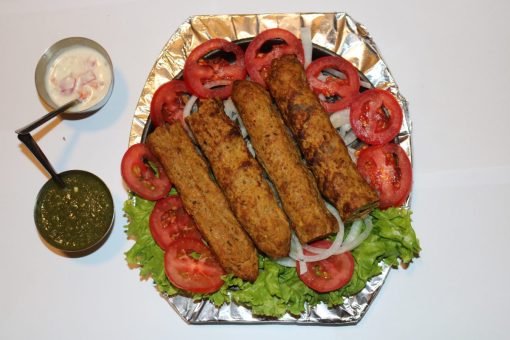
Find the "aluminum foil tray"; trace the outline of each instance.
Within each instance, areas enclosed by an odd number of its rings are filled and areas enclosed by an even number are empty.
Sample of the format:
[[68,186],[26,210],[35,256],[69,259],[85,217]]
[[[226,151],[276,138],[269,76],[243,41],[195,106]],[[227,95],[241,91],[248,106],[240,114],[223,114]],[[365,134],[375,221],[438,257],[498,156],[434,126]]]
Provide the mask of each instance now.
[[[288,30],[300,37],[302,27],[310,27],[313,45],[340,55],[351,62],[374,87],[390,90],[403,108],[404,118],[401,130],[396,139],[412,160],[411,147],[411,132],[412,128],[407,102],[401,94],[395,81],[367,29],[345,13],[282,13],[276,14],[223,15],[204,15],[194,16],[185,21],[170,38],[162,50],[147,78],[135,111],[129,138],[129,146],[140,142],[144,133],[144,129],[149,117],[151,99],[157,88],[164,83],[180,75],[187,57],[193,48],[212,38],[222,38],[232,41],[250,38],[269,28],[280,27]],[[343,305],[330,309],[324,304],[306,308],[305,312],[298,317],[287,314],[278,319],[254,316],[249,309],[232,303],[216,308],[211,302],[196,302],[189,298],[181,296],[162,296],[186,322],[193,324],[213,324],[236,323],[254,324],[261,323],[321,325],[349,325],[358,323],[365,314],[381,288],[390,270],[388,266],[381,263],[383,269],[381,274],[371,279],[360,293],[346,299]]]

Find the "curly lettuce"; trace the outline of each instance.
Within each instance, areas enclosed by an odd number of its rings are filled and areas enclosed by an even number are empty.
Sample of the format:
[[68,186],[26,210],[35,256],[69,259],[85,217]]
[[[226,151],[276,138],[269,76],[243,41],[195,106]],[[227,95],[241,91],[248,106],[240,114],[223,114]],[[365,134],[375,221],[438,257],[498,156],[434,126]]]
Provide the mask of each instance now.
[[192,295],[173,286],[166,277],[164,267],[164,253],[153,240],[149,227],[149,219],[154,203],[132,195],[125,203],[124,211],[128,220],[125,230],[129,238],[136,241],[130,250],[125,253],[129,266],[140,268],[140,276],[144,279],[152,278],[158,290],[170,296],[177,295],[187,295],[195,300],[208,299],[217,306],[233,301],[250,308],[253,314],[278,318],[287,313],[298,315],[305,311],[306,304],[312,306],[324,301],[329,307],[341,305],[346,297],[359,293],[366,285],[367,281],[382,272],[381,261],[396,268],[400,262],[408,263],[419,254],[421,247],[411,224],[411,211],[404,208],[390,208],[384,211],[376,210],[371,214],[374,227],[368,238],[352,252],[355,262],[354,274],[349,283],[340,289],[327,293],[318,293],[306,286],[299,278],[294,268],[285,267],[264,256],[259,256],[259,275],[256,281],[251,284],[229,274],[224,277],[225,284],[215,293],[206,295],[202,294]]

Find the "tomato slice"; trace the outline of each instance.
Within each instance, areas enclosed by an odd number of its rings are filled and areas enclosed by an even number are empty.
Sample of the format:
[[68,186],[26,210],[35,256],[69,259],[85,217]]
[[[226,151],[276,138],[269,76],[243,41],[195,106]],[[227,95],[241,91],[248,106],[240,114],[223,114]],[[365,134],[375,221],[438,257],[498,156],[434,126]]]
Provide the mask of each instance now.
[[[325,56],[312,61],[306,70],[306,76],[313,91],[317,94],[321,94],[327,97],[339,97],[341,98],[333,102],[327,101],[321,101],[326,110],[331,113],[340,110],[344,100],[359,93],[360,83],[358,71],[350,62],[339,56]],[[326,71],[330,68],[341,73],[345,79],[337,78]]]
[[188,214],[184,208],[182,200],[180,197],[175,195],[166,197],[158,201],[154,207],[150,216],[149,223],[152,236],[158,245],[164,250],[174,241],[179,238],[193,238],[201,241],[201,236],[192,217]]
[[357,96],[351,105],[350,120],[351,126],[353,131],[358,138],[364,142],[371,145],[381,145],[389,142],[396,137],[400,130],[403,119],[403,115],[402,110],[398,102],[390,92],[378,89],[370,89]]
[[216,291],[222,286],[224,282],[221,277],[226,274],[211,252],[202,241],[191,238],[179,238],[172,243],[166,250],[164,260],[166,274],[171,283],[177,287],[192,293],[211,293]]
[[[320,261],[307,263],[307,272],[303,274],[300,274],[299,264],[296,265],[298,275],[303,282],[309,287],[315,291],[323,293],[332,291],[340,288],[346,285],[351,280],[354,270],[354,258],[350,252],[346,252],[341,254],[332,256],[326,259]],[[329,240],[319,240],[310,245],[314,247],[326,249],[330,247],[333,242]],[[304,248],[304,255],[313,255],[305,249]]]
[[151,122],[156,126],[163,125],[165,122],[170,123],[177,121],[181,121],[184,125],[183,111],[185,104],[185,98],[189,96],[190,91],[188,90],[185,81],[175,79],[162,85],[157,89],[153,96],[150,107],[150,114]]
[[362,150],[359,155],[357,162],[357,167],[360,173],[374,190],[379,193],[380,201],[380,208],[383,209],[393,206],[398,206],[403,205],[411,190],[412,182],[412,167],[409,159],[403,149],[397,144],[390,143],[379,146],[372,146]]
[[146,145],[141,143],[132,145],[126,152],[123,157],[121,163],[121,174],[128,187],[134,192],[144,199],[155,201],[167,195],[171,188],[171,184],[161,164]]
[[[184,68],[184,80],[192,93],[201,98],[210,98],[217,97],[225,99],[231,95],[233,81],[246,78],[246,71],[244,61],[244,51],[236,44],[223,39],[213,39],[201,44],[192,51],[186,60]],[[235,57],[235,61],[231,63],[221,56],[210,58],[205,57],[212,52],[220,50],[227,53],[233,53]],[[218,88],[212,85],[221,83],[227,84]]]
[[[251,80],[255,81],[264,86],[266,86],[265,81],[272,60],[287,54],[296,54],[297,58],[303,65],[304,61],[304,51],[301,41],[289,31],[279,28],[272,28],[264,31],[257,35],[250,43],[245,52],[245,61],[247,70]],[[275,44],[269,52],[260,51],[265,43],[272,40],[277,41],[283,41],[285,44]]]

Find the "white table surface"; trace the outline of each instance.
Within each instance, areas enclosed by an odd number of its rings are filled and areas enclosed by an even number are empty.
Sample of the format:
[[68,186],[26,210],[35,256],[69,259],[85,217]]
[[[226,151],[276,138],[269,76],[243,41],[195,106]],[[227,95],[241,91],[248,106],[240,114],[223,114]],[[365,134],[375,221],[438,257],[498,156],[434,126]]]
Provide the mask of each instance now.
[[[0,132],[2,147],[6,155],[1,167],[2,189],[0,196],[0,258],[3,266],[0,282],[0,339],[192,339],[261,338],[328,339],[507,339],[510,271],[508,260],[510,233],[508,198],[510,194],[510,112],[509,108],[510,46],[509,1],[427,1],[417,5],[407,1],[301,1],[258,0],[254,1],[173,1],[109,0],[70,1],[0,0],[0,95],[2,106]],[[146,77],[161,49],[179,24],[194,14],[293,12],[345,11],[365,25],[373,36],[410,106],[414,129],[414,226],[423,247],[422,256],[407,270],[393,271],[365,318],[357,326],[339,327],[188,325],[159,296],[150,281],[139,281],[138,270],[129,269],[122,254],[133,244],[126,239],[123,227],[126,221],[121,210],[126,194],[119,171],[120,160],[127,145],[132,116]],[[54,120],[36,133],[38,141],[57,170],[84,169],[99,175],[111,188],[116,206],[116,223],[106,244],[93,255],[77,259],[64,258],[48,250],[39,237],[34,225],[32,213],[36,194],[48,177],[15,138],[14,130],[40,116],[45,111],[34,88],[34,70],[40,54],[54,42],[68,36],[85,36],[100,42],[109,52],[114,64],[116,81],[113,95],[104,109],[87,119],[71,121]]]

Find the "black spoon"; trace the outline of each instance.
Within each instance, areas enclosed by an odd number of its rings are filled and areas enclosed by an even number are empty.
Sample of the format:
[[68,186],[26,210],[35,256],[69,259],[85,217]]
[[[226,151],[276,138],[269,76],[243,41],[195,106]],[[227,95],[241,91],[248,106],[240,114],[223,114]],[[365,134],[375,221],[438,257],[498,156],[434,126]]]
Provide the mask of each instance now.
[[33,130],[53,118],[81,102],[78,98],[67,103],[54,111],[50,112],[26,126],[16,130],[15,132],[18,136],[18,138],[29,150],[37,159],[48,172],[56,183],[64,189],[65,184],[61,177],[57,174],[53,167],[30,133]]

